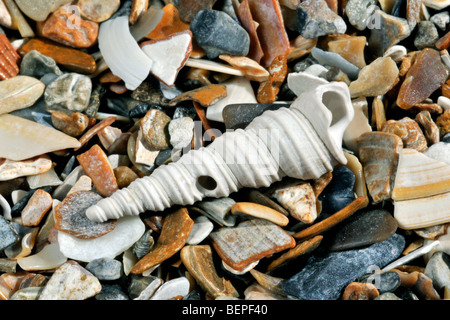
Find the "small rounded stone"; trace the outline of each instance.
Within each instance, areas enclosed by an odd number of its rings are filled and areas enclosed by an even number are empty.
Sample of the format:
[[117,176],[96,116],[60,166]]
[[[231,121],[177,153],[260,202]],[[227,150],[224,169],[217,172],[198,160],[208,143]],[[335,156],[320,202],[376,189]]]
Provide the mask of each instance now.
[[119,0],[79,0],[77,4],[78,7],[82,16],[91,21],[100,22],[104,21],[108,19],[119,9],[121,1]]
[[114,172],[119,189],[121,189],[127,187],[132,182],[138,178],[138,175],[130,168],[126,166],[119,166],[113,170]]

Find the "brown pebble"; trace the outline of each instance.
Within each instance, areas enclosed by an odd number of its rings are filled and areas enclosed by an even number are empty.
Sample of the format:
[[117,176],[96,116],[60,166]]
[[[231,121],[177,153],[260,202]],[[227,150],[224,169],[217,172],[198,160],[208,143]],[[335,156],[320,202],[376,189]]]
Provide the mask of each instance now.
[[416,115],[415,119],[423,129],[423,132],[427,141],[428,146],[430,146],[440,141],[439,129],[436,124],[433,120],[430,113],[427,111],[422,111]]
[[272,64],[268,68],[269,73],[270,75],[268,80],[260,83],[257,94],[257,101],[260,103],[272,103],[275,101],[280,90],[280,88],[286,77],[288,72],[287,65],[287,60],[286,56],[280,56],[273,59]]
[[207,86],[203,86],[199,88],[185,92],[173,99],[169,103],[170,106],[174,106],[178,103],[183,101],[190,100],[197,102],[204,107],[207,107],[216,103],[223,98],[227,96],[227,89],[225,85],[217,84],[212,84]]
[[89,118],[81,112],[68,113],[61,111],[55,111],[57,110],[51,112],[51,118],[53,126],[57,129],[73,137],[77,137],[81,135],[86,129],[89,123]]
[[189,216],[188,210],[185,208],[181,208],[176,211],[169,214],[165,217],[161,233],[156,243],[147,255],[146,255],[133,266],[131,270],[131,274],[140,274],[146,270],[155,266],[166,260],[183,248],[190,233],[194,222]]
[[111,116],[101,121],[88,129],[79,140],[80,144],[81,144],[80,147],[74,149],[74,151],[77,151],[82,147],[92,138],[98,133],[102,131],[105,128],[110,125],[116,120],[116,116]]
[[99,27],[96,22],[85,20],[80,17],[76,22],[76,27],[74,27],[68,23],[73,15],[73,13],[67,10],[63,6],[50,15],[48,19],[44,23],[42,30],[42,35],[49,39],[67,46],[75,48],[88,48],[92,46],[96,43],[98,35]]
[[118,190],[118,186],[113,170],[105,153],[100,146],[96,144],[87,151],[77,156],[77,159],[81,166],[88,176],[92,179],[93,183],[97,190],[100,194],[106,197],[111,196],[114,192]]
[[289,223],[289,219],[284,215],[277,211],[269,207],[262,205],[254,203],[248,202],[236,202],[231,208],[231,214],[242,214],[252,216],[258,218],[267,220],[281,226],[285,226]]
[[379,296],[379,292],[375,285],[369,283],[351,282],[346,288],[342,296],[342,300],[372,300]]
[[141,131],[142,129],[142,134],[149,147],[155,150],[162,150],[170,148],[170,136],[168,130],[168,125],[171,120],[171,118],[161,111],[156,109],[150,109],[146,114],[140,121]]
[[38,226],[41,221],[45,215],[50,209],[52,205],[53,200],[51,195],[47,192],[39,188],[32,196],[25,207],[22,211],[21,215],[22,221],[22,225],[30,227],[31,226]]
[[138,175],[132,170],[128,167],[124,166],[120,166],[114,169],[114,173],[119,189],[121,189],[127,187],[132,182],[138,178]]

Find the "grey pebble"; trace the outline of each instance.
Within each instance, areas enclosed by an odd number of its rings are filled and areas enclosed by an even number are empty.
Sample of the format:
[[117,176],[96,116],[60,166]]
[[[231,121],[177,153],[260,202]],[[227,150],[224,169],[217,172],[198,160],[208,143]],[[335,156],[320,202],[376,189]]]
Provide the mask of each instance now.
[[311,50],[312,55],[320,64],[325,65],[334,66],[340,68],[343,72],[347,74],[350,79],[353,80],[357,79],[360,69],[354,65],[343,58],[343,57],[336,53],[330,52],[325,51],[316,47]]
[[39,78],[49,73],[59,76],[63,74],[57,65],[54,59],[44,55],[36,50],[32,50],[24,55],[21,62],[20,70],[20,74],[29,76]]
[[123,272],[122,263],[118,260],[107,258],[100,258],[91,261],[86,265],[86,269],[89,271],[100,280],[117,280],[122,276]]
[[436,42],[439,38],[439,35],[436,27],[434,23],[430,21],[422,21],[418,23],[418,30],[416,36],[414,40],[414,44],[417,49],[421,50],[425,48],[433,48]]
[[430,277],[433,281],[434,287],[440,290],[446,286],[450,286],[450,256],[443,252],[437,250],[432,256],[426,265],[424,274]]

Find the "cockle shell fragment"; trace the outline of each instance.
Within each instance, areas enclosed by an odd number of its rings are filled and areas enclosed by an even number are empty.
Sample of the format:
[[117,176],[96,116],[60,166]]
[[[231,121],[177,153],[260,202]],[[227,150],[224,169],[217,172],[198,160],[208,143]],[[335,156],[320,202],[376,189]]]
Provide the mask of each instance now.
[[46,153],[59,150],[80,147],[79,141],[57,130],[29,120],[9,114],[4,114],[0,116],[0,141],[3,141],[0,145],[0,157],[17,161],[28,159]]

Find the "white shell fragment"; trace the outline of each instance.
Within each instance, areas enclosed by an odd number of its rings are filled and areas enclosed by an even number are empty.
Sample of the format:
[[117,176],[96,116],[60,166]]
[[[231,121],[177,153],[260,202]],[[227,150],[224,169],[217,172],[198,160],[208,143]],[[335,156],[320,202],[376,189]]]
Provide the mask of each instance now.
[[398,201],[421,198],[429,196],[450,192],[450,165],[440,161],[431,158],[413,149],[405,148],[400,152],[395,182],[392,194],[392,199]]
[[35,156],[54,151],[71,148],[77,148],[81,146],[80,142],[76,139],[67,135],[60,131],[20,117],[9,114],[0,115],[0,158],[4,158],[17,161],[31,158]]
[[44,270],[48,270],[53,269],[58,267],[67,261],[67,258],[60,252],[58,243],[51,243],[44,247],[41,251],[36,254],[21,258],[17,260],[18,265],[24,270],[31,271]]
[[62,254],[71,259],[87,262],[101,258],[114,258],[132,246],[142,235],[145,231],[145,226],[141,219],[137,216],[119,218],[115,229],[103,236],[92,239],[80,239],[66,233],[58,231],[58,241]]
[[60,179],[52,166],[49,170],[40,174],[27,177],[27,181],[29,185],[30,189],[37,189],[46,186],[58,186],[64,183]]
[[189,289],[190,285],[189,280],[185,277],[179,277],[166,282],[160,286],[150,299],[151,300],[168,300],[180,296],[184,297],[189,293]]
[[253,88],[249,80],[244,77],[233,77],[233,78],[223,83],[226,87],[227,91],[227,96],[216,103],[210,106],[206,110],[206,115],[207,119],[220,122],[224,122],[222,111],[227,105],[239,103],[241,104],[250,103],[257,103]]
[[100,52],[113,74],[117,76],[123,80],[127,89],[132,90],[136,89],[148,76],[153,63],[153,61],[143,52],[130,32],[128,18],[127,16],[121,16],[114,19],[110,19],[100,24],[98,40]]
[[117,191],[111,196],[101,200],[95,205],[87,209],[86,214],[90,219],[99,222],[128,215],[137,215],[145,210],[161,211],[175,204],[185,205],[192,204],[206,197],[225,197],[243,187],[257,188],[267,186],[287,176],[299,179],[315,179],[333,169],[338,163],[346,164],[347,160],[341,147],[343,133],[354,115],[347,84],[336,82],[319,86],[314,90],[304,93],[294,101],[290,108],[281,108],[275,111],[267,111],[250,123],[245,130],[239,129],[233,132],[228,132],[217,138],[208,146],[187,153],[176,162],[156,168],[151,175],[133,181],[128,187]]
[[424,228],[450,222],[450,192],[446,193],[433,196],[409,200],[399,201],[394,201],[394,217],[397,221],[400,228],[408,230]]
[[188,238],[186,242],[189,245],[196,245],[200,243],[210,234],[214,227],[213,223],[205,216],[199,216],[194,220],[194,224],[192,228]]
[[361,97],[356,99],[352,100],[352,103],[354,110],[355,115],[353,119],[344,131],[343,140],[344,143],[347,148],[355,153],[359,152],[358,151],[357,144],[357,138],[364,133],[373,131],[368,119],[368,105],[366,97]]
[[49,171],[52,167],[52,161],[48,156],[44,155],[24,161],[13,161],[6,159],[0,159],[0,181],[4,181],[11,180],[18,177],[28,176],[40,174]]
[[192,49],[192,33],[189,31],[184,31],[173,35],[168,39],[161,40],[152,42],[143,46],[142,49],[147,56],[154,62],[151,68],[151,73],[154,75],[165,84],[169,86],[173,86],[179,71],[184,65],[189,56]]

